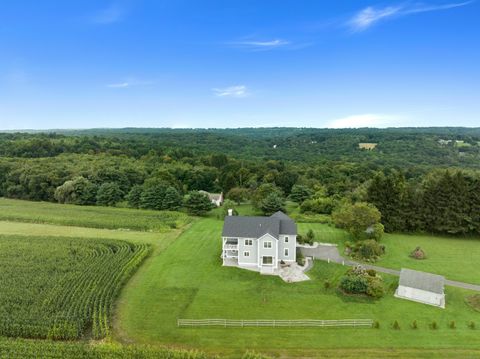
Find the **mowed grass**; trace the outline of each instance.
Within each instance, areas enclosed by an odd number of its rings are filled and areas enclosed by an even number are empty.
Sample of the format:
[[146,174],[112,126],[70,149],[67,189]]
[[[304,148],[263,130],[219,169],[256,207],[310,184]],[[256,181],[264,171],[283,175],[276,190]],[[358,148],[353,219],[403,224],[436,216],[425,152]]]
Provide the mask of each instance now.
[[[264,276],[242,269],[222,267],[220,258],[222,221],[212,218],[206,218],[196,222],[175,241],[159,256],[145,264],[135,281],[131,281],[123,291],[117,313],[117,339],[132,340],[139,343],[161,344],[206,350],[236,357],[248,349],[291,357],[315,355],[319,349],[344,348],[338,352],[352,348],[450,348],[479,349],[478,330],[471,330],[466,324],[475,320],[480,328],[480,314],[467,306],[464,298],[472,292],[447,287],[447,309],[442,309],[394,298],[393,293],[398,281],[396,277],[384,276],[388,290],[385,297],[377,301],[366,298],[346,297],[338,293],[335,287],[347,268],[339,265],[317,261],[309,274],[313,280],[301,283],[289,284],[276,277]],[[369,318],[380,321],[380,329],[365,329],[247,328],[176,328],[177,318],[290,319],[336,319]],[[431,321],[436,321],[439,327],[436,331],[429,328]],[[400,324],[401,330],[392,329],[392,324],[396,319]],[[416,330],[408,327],[415,319],[420,327]],[[456,322],[457,329],[451,329],[447,326],[452,320]],[[332,288],[324,289],[325,280],[332,282]]]
[[135,209],[92,206],[62,205],[45,202],[33,202],[0,198],[0,220],[63,225],[94,228],[117,229],[122,229],[142,231],[167,231],[173,228],[179,228],[189,223],[190,217],[183,213],[178,212],[166,211],[139,210]]
[[[439,236],[399,234],[385,234],[381,241],[386,247],[386,252],[375,265],[395,269],[408,268],[442,275],[449,279],[475,284],[480,284],[480,274],[477,268],[480,261],[480,238],[444,237]],[[332,225],[313,223],[298,223],[299,233],[304,234],[310,229],[314,230],[316,242],[337,243],[340,254],[343,254],[346,241],[352,241],[350,236],[346,231],[336,228]],[[419,245],[426,253],[428,259],[422,260],[413,259],[409,255]]]
[[[462,281],[474,284],[480,284],[480,271],[477,269],[480,262],[480,238],[459,238],[422,235],[386,234],[382,242],[386,247],[386,254],[376,263],[381,266],[398,269],[403,268],[407,268],[444,275],[447,279]],[[428,259],[422,260],[417,260],[408,256],[419,245],[426,253]]]

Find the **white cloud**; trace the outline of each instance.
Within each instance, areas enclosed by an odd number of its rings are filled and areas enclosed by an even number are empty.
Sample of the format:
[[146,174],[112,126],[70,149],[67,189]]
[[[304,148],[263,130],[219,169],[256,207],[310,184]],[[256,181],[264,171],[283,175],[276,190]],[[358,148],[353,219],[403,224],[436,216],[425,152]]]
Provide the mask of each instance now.
[[124,81],[112,83],[105,85],[109,88],[127,88],[139,86],[146,86],[154,84],[155,82],[151,80],[142,80],[133,77],[129,78],[128,78]]
[[262,51],[275,49],[283,47],[290,45],[290,42],[282,39],[275,39],[271,40],[264,41],[252,40],[248,40],[233,42],[229,44],[241,48],[249,50],[258,51]]
[[363,114],[359,115],[353,115],[333,120],[326,126],[329,128],[351,128],[374,127],[383,127],[394,126],[395,122],[399,120],[398,116],[387,115],[383,114]]
[[365,30],[383,20],[391,19],[391,18],[427,12],[446,10],[465,6],[474,2],[472,1],[465,1],[467,2],[445,4],[441,5],[432,5],[417,3],[416,4],[391,6],[382,8],[368,7],[363,9],[353,16],[347,23],[348,27],[354,32],[360,32]]
[[103,25],[112,24],[121,21],[124,17],[126,12],[125,8],[121,6],[117,3],[113,3],[106,8],[101,10],[92,16],[90,20],[94,23]]
[[116,83],[108,84],[107,87],[112,88],[126,88],[130,86],[131,85],[127,82],[122,82],[120,83]]
[[237,85],[239,86],[234,86],[223,88],[213,88],[212,90],[216,97],[231,97],[240,98],[248,96],[249,94],[247,90],[247,87],[243,85]]

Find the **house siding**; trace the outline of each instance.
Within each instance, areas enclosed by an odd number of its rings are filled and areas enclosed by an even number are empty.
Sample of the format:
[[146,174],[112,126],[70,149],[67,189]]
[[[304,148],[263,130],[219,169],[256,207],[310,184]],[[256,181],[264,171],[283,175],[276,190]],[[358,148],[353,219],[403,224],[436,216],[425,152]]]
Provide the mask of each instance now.
[[[270,235],[266,234],[258,239],[258,266],[261,267],[262,265],[262,257],[266,256],[270,256],[273,257],[273,267],[276,268],[278,267],[278,240]],[[271,242],[273,247],[269,248],[264,248],[264,243],[267,242]]]
[[[296,261],[296,235],[280,235],[279,242],[279,256],[278,260],[282,260],[286,262],[292,262]],[[285,248],[288,248],[288,256],[285,256]],[[285,238],[288,237],[288,243],[285,243]]]
[[[239,264],[250,265],[257,265],[258,252],[258,248],[257,239],[253,238],[239,238],[239,255],[238,260]],[[245,245],[245,240],[247,239],[251,239],[252,241],[252,245],[250,246]],[[245,250],[250,252],[250,256],[245,258],[244,254]]]

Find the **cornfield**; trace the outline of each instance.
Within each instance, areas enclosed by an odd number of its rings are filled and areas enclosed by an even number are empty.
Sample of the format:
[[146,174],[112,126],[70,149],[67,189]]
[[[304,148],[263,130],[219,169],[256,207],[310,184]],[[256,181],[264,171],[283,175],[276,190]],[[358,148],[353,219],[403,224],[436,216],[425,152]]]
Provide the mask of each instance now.
[[193,351],[165,349],[137,346],[104,345],[93,345],[77,342],[61,342],[30,340],[4,340],[0,339],[0,359],[35,359],[39,358],[46,359],[95,359],[99,358],[108,359],[129,359],[133,358],[140,359],[207,359],[211,357],[199,352]]
[[99,239],[46,237],[0,236],[0,336],[13,337],[70,340],[85,336],[97,339],[105,337],[109,332],[111,315],[115,299],[124,283],[147,255],[150,249],[146,244],[132,244],[124,241]]

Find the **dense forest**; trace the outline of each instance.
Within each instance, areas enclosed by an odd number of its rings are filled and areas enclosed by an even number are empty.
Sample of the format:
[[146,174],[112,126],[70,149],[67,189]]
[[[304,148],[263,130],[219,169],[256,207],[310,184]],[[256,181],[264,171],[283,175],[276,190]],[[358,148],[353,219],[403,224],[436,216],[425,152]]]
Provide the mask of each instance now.
[[[224,129],[104,129],[73,131],[0,133],[0,196],[31,200],[83,204],[116,205],[157,209],[177,209],[189,201],[193,203],[199,200],[193,191],[223,192],[237,202],[249,199],[260,208],[267,195],[276,194],[263,206],[274,209],[287,198],[300,203],[302,211],[330,214],[341,201],[366,201],[375,205],[382,214],[382,221],[387,231],[423,231],[466,234],[480,232],[478,171],[480,167],[480,129],[452,128],[346,129],[340,130],[297,128]],[[364,143],[374,145],[371,150],[361,148]]]

